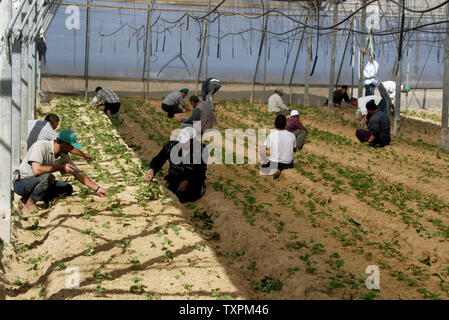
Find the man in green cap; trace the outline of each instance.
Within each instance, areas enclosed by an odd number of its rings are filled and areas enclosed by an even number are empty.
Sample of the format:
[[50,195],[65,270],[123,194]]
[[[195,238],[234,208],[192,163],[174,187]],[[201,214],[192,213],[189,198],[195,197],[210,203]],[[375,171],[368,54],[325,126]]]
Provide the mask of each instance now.
[[[390,109],[391,110],[393,106],[396,93],[396,82],[392,81],[383,81],[378,87],[379,93],[381,94],[382,100],[380,101],[378,106],[380,111],[384,112],[388,117],[391,113]],[[406,94],[410,91],[410,87],[407,85],[405,86],[401,85],[401,92]]]
[[62,195],[67,196],[71,194],[73,190],[72,186],[66,182],[56,181],[53,172],[70,173],[74,175],[76,179],[102,197],[107,196],[107,191],[102,188],[79,171],[73,163],[68,153],[75,148],[80,149],[83,147],[76,140],[76,134],[69,130],[62,130],[54,141],[49,141],[41,140],[34,143],[28,151],[19,168],[15,175],[13,184],[15,193],[22,196],[21,200],[27,211],[36,210],[36,201],[43,201],[47,203],[57,196]]
[[173,118],[174,114],[183,112],[181,108],[180,110],[179,104],[180,105],[187,110],[185,111],[191,111],[187,106],[184,101],[184,99],[187,95],[189,91],[187,88],[184,88],[179,91],[175,91],[166,96],[162,103],[161,107],[166,113],[169,118]]

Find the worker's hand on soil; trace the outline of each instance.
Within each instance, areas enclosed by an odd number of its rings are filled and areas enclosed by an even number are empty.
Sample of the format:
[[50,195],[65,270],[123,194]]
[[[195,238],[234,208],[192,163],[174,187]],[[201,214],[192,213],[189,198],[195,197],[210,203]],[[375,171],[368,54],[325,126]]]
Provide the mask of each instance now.
[[178,187],[177,191],[185,191],[188,185],[188,181],[186,180],[185,180],[181,182]]
[[74,173],[76,169],[73,165],[67,163],[61,166],[61,170],[59,170],[65,173]]
[[89,162],[92,161],[92,157],[87,154],[83,153],[83,158],[87,161]]
[[154,175],[154,171],[151,169],[148,171],[147,172],[144,177],[146,179],[144,180],[151,181]]
[[97,191],[96,191],[99,196],[101,197],[105,197],[107,194],[108,193],[107,190],[104,189],[100,187]]

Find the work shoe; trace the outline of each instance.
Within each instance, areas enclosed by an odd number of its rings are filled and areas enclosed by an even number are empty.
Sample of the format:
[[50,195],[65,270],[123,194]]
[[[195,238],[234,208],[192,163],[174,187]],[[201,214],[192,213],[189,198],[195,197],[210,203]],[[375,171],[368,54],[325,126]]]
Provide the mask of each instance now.
[[36,187],[34,188],[33,193],[35,196],[42,197],[47,193],[49,189],[55,182],[55,176],[52,174],[44,174],[40,176],[40,181]]
[[281,173],[281,171],[280,170],[276,170],[276,171],[273,175],[273,179],[278,179],[280,177]]

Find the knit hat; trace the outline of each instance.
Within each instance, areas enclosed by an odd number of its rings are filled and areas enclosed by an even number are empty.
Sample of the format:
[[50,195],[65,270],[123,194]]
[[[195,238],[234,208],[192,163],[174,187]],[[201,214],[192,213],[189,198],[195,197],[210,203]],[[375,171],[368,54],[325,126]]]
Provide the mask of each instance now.
[[401,86],[401,90],[405,89],[405,90],[407,94],[410,90],[410,88],[407,84],[404,88],[404,86]]
[[370,100],[366,105],[366,109],[372,111],[376,110],[378,108],[374,100]]
[[186,94],[187,95],[189,91],[187,88],[184,88],[179,91],[182,92]]

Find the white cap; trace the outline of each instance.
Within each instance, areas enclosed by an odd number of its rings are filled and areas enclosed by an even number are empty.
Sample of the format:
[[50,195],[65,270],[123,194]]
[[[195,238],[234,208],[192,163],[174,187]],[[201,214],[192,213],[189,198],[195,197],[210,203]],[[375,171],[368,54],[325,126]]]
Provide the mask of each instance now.
[[292,110],[290,114],[290,116],[299,116],[299,112],[296,110]]
[[186,143],[197,136],[197,134],[196,130],[192,127],[186,127],[182,129],[176,140],[181,143]]

